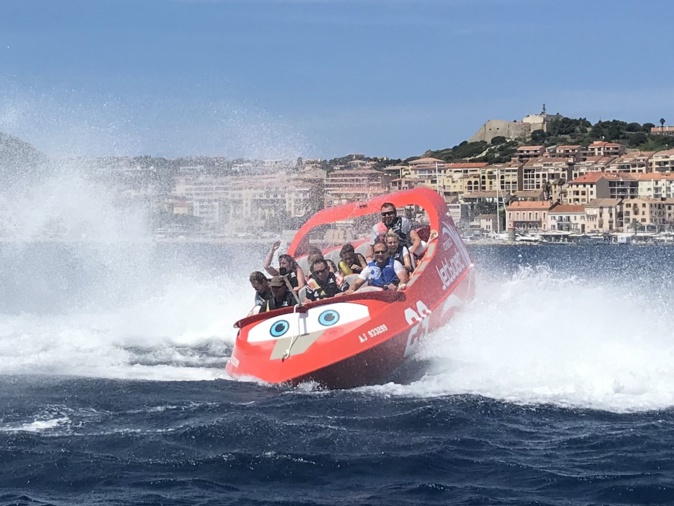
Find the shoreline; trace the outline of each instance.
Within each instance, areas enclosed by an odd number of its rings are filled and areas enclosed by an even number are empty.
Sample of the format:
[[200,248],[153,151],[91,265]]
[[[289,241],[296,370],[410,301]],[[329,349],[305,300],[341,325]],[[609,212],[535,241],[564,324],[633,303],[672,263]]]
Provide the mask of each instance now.
[[[113,244],[118,245],[123,244],[164,245],[189,245],[204,244],[241,246],[245,245],[262,246],[268,246],[273,239],[267,238],[150,238],[143,238],[106,240],[102,239],[64,239],[44,238],[36,239],[0,238],[0,244]],[[570,246],[599,245],[622,246],[628,245],[647,246],[674,246],[674,241],[636,240],[632,240],[628,242],[602,241],[595,242],[573,241],[516,241],[487,238],[480,239],[463,239],[465,245],[469,247],[474,246],[502,246],[506,247],[521,246]]]

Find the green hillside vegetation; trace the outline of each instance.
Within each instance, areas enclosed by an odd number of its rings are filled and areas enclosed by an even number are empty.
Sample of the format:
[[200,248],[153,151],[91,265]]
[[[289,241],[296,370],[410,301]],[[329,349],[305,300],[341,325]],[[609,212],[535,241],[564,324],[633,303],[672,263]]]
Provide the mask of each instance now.
[[547,132],[536,130],[525,140],[509,140],[501,136],[494,137],[490,143],[482,141],[476,142],[464,141],[456,146],[439,150],[425,152],[422,156],[436,158],[450,162],[466,161],[494,163],[504,163],[509,161],[519,146],[532,144],[549,146],[560,145],[581,145],[586,147],[595,141],[617,142],[625,145],[629,149],[637,149],[643,151],[656,151],[674,148],[674,137],[650,134],[653,123],[629,123],[617,120],[599,121],[593,125],[585,118],[574,119],[562,117],[549,122]]

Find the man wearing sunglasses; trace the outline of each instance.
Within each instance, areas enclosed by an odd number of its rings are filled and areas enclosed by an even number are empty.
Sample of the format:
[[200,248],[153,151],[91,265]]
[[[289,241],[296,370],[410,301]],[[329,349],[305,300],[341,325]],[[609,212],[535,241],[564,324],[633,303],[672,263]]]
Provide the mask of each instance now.
[[[397,216],[397,211],[395,205],[386,201],[380,208],[381,216],[381,221],[372,227],[372,241],[383,240],[384,236],[389,232],[395,232],[400,238],[401,244],[408,248],[411,255],[418,250],[421,244],[421,238],[412,227],[412,222],[405,217]],[[372,249],[368,248],[366,255],[367,260],[372,260]]]
[[387,245],[382,241],[377,241],[374,245],[373,250],[374,260],[370,261],[367,268],[362,271],[352,285],[345,293],[352,293],[362,286],[365,282],[369,282],[370,286],[378,287],[386,290],[390,290],[404,289],[408,280],[408,273],[404,266],[398,261],[391,257]]
[[326,260],[322,258],[313,261],[311,268],[311,278],[307,281],[306,298],[311,301],[319,300],[332,297],[347,290],[350,286],[345,282],[339,283],[334,273],[330,271]]

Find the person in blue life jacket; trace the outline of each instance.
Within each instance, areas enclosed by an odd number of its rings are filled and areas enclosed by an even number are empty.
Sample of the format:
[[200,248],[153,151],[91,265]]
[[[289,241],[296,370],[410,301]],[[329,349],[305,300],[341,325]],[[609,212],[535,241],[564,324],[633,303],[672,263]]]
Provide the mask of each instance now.
[[349,286],[343,279],[338,280],[335,273],[331,272],[325,259],[320,258],[313,261],[311,268],[311,276],[307,282],[306,299],[312,301],[320,300],[332,297],[347,290]]
[[404,266],[398,261],[391,257],[387,245],[382,241],[378,241],[374,243],[373,252],[374,259],[368,265],[359,275],[345,294],[351,294],[368,281],[370,286],[378,287],[386,290],[391,290],[404,289],[408,280],[408,273]]
[[288,289],[288,281],[281,276],[273,276],[269,284],[272,294],[272,295],[261,308],[260,312],[270,311],[284,307],[291,307],[297,304],[297,300],[292,290]]

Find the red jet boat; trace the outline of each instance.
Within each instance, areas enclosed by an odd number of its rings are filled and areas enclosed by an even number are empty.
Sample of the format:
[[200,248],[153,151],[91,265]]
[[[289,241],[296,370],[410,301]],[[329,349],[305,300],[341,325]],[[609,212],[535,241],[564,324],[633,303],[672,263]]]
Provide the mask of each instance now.
[[397,291],[368,288],[351,294],[303,304],[249,316],[235,323],[238,333],[232,354],[226,366],[227,373],[235,379],[254,379],[273,384],[282,383],[295,384],[306,381],[314,381],[329,388],[348,388],[382,382],[418,350],[421,341],[426,334],[446,324],[460,307],[473,298],[474,292],[473,264],[442,199],[436,192],[424,187],[385,195],[366,202],[352,203],[322,210],[309,219],[296,234],[287,253],[297,258],[307,253],[309,245],[325,239],[326,231],[336,223],[351,220],[362,220],[373,215],[380,220],[380,207],[385,202],[393,203],[398,208],[418,205],[428,216],[428,230],[435,231],[422,258],[418,263],[405,288]]

